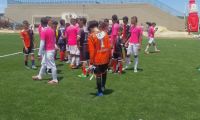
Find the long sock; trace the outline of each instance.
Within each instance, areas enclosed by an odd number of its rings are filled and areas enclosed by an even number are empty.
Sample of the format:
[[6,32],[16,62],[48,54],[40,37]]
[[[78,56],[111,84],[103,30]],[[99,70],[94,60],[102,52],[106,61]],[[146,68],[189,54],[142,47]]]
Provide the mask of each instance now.
[[32,60],[32,66],[35,66],[35,60]]
[[71,61],[71,56],[70,55],[66,56],[68,57],[68,61],[72,62]]
[[134,69],[137,69],[138,63],[138,56],[135,56],[134,67]]
[[157,51],[158,50],[156,44],[154,47],[155,51]]
[[104,73],[102,76],[102,87],[106,88],[105,87],[107,78],[107,73]]
[[148,51],[149,47],[149,45],[147,45],[145,51]]
[[25,60],[24,62],[25,66],[28,66],[28,61]]
[[74,64],[76,60],[75,56],[72,56],[71,59],[71,65],[75,65]]
[[62,51],[60,51],[60,61],[64,61],[64,54],[66,54]]
[[82,73],[85,75],[87,75],[86,67],[84,66],[82,66]]
[[76,56],[76,66],[79,66],[80,62],[80,56]]
[[102,79],[101,74],[99,77],[98,75],[96,79],[97,81],[97,88],[99,93],[103,92],[102,91]]
[[52,70],[52,76],[53,80],[57,81],[57,71],[56,67],[51,68]]
[[116,72],[117,68],[117,60],[113,60],[113,72]]
[[47,67],[44,65],[42,65],[40,69],[40,71],[38,77],[41,78],[42,78],[42,76],[46,71]]
[[126,57],[126,65],[127,67],[130,63],[130,57]]
[[119,61],[119,72],[122,73],[123,66],[122,61]]

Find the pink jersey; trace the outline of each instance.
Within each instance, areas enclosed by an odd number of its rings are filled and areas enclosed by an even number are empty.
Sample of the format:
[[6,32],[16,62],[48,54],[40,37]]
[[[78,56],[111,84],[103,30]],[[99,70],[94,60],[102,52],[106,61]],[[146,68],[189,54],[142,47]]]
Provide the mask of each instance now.
[[155,31],[153,26],[150,26],[148,32],[148,38],[154,38]]
[[142,33],[141,28],[137,26],[131,26],[130,30],[131,36],[130,35],[129,43],[134,44],[138,44],[139,43],[139,39]]
[[44,40],[45,42],[45,51],[50,51],[55,50],[55,44],[56,42],[55,33],[53,29],[49,27],[47,27],[43,29],[41,33],[41,40]]
[[65,36],[67,37],[68,41],[68,45],[73,46],[73,45],[77,45],[77,37],[79,30],[77,29],[80,29],[76,26],[71,25],[68,27],[67,28],[65,32]]
[[116,23],[112,25],[112,29],[111,38],[111,42],[113,45],[113,43],[117,38],[120,27],[121,26],[117,23]]

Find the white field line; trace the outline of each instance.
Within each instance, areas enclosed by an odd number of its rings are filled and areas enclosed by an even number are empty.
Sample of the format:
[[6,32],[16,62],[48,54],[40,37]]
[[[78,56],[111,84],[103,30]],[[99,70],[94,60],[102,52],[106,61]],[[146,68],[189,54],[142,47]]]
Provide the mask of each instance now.
[[[22,52],[15,52],[17,53],[8,54],[0,56],[0,58],[3,58],[16,55],[24,53]],[[40,48],[37,48],[33,50],[38,50]]]

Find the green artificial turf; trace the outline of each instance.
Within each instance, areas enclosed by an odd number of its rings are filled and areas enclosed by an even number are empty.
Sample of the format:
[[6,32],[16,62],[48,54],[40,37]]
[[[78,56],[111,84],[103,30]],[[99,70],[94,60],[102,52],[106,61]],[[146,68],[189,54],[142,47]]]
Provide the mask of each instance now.
[[[31,76],[37,74],[39,70],[27,70],[24,66],[22,54],[3,58],[0,58],[0,120],[200,120],[200,73],[197,69],[200,65],[200,41],[196,40],[178,39],[157,39],[158,46],[161,51],[160,53],[153,53],[149,55],[144,55],[144,46],[147,41],[146,38],[143,42],[143,48],[140,54],[139,61],[139,67],[144,70],[137,73],[135,73],[131,70],[126,71],[126,73],[122,75],[108,74],[107,89],[105,96],[101,97],[96,97],[95,95],[96,91],[95,80],[81,79],[76,76],[81,73],[81,70],[70,70],[68,64],[57,61],[58,74],[60,82],[59,85],[53,86],[47,84],[47,82],[52,76],[47,75],[43,81],[32,81]],[[21,51],[23,46],[18,34],[0,34],[0,56]],[[39,61],[36,61],[36,65],[40,65]]]

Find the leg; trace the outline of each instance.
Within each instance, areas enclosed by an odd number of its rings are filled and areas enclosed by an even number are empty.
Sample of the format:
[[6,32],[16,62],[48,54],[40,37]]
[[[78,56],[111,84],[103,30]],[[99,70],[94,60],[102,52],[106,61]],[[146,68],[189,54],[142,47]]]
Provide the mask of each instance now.
[[29,67],[28,66],[28,54],[25,54],[24,57],[24,62],[25,66]]
[[57,70],[54,57],[55,56],[55,52],[47,52],[47,58],[46,63],[48,67],[52,70],[52,80],[48,82],[51,84],[58,83],[57,76]]

